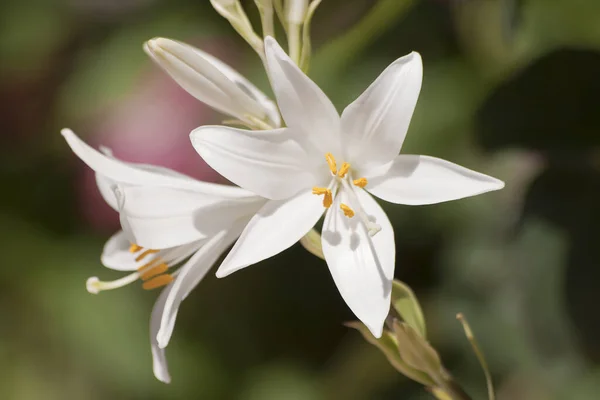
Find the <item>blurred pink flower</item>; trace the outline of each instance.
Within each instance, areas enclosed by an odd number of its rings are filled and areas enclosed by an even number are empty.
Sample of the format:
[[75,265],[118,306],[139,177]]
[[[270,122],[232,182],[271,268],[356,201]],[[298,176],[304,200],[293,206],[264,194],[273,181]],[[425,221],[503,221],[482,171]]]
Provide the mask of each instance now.
[[[107,146],[120,159],[132,162],[159,165],[184,173],[200,180],[212,182],[226,182],[199,157],[190,144],[189,133],[200,125],[220,122],[219,115],[210,108],[197,100],[180,87],[166,74],[149,62],[148,67],[140,76],[132,91],[122,99],[118,100],[98,118],[90,124],[94,126],[88,139],[93,146]],[[103,200],[98,191],[93,171],[85,167],[82,173],[80,185],[80,205],[83,217],[97,229],[104,231],[111,231],[119,227],[118,216]],[[218,57],[228,59],[232,57],[223,57],[221,49],[232,47],[218,42],[208,46]]]

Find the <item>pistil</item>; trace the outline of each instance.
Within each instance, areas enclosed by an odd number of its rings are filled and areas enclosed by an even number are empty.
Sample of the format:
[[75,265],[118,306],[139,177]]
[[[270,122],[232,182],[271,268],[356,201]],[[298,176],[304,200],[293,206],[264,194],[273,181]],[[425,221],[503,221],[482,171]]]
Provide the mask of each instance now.
[[[367,229],[370,236],[373,237],[381,230],[381,226],[369,220],[369,218],[362,208],[360,202],[353,189],[350,185],[346,179],[341,179],[343,187],[344,185],[345,192],[349,197],[350,202],[354,208],[354,213],[359,216],[359,217],[364,224]],[[347,215],[345,211],[344,210],[344,214]]]

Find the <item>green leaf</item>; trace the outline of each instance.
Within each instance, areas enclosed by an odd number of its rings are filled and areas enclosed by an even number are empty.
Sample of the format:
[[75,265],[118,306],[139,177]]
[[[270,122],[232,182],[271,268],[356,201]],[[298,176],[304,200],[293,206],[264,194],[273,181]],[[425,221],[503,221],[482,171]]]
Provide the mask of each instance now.
[[441,400],[453,400],[451,396],[442,389],[438,388],[431,388],[430,391],[431,393],[436,399]]
[[418,334],[424,338],[426,337],[426,329],[424,316],[419,303],[413,291],[404,283],[394,279],[392,289],[392,306],[402,319],[406,323],[415,330]]
[[426,373],[410,366],[400,355],[399,347],[394,334],[388,331],[384,331],[380,339],[375,338],[364,324],[357,321],[346,323],[346,326],[353,328],[359,331],[367,341],[380,349],[394,368],[407,377],[426,386],[434,386],[435,384],[433,379]]
[[395,337],[400,358],[410,367],[416,370],[426,373],[436,381],[440,381],[445,375],[441,360],[436,350],[430,345],[428,341],[417,333],[411,326],[404,322],[394,321],[393,326],[393,333]]

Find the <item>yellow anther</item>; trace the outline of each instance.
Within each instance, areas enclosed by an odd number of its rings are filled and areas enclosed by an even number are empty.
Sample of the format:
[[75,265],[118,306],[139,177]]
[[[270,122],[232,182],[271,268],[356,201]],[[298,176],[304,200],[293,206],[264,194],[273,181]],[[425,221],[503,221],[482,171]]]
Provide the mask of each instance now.
[[350,164],[346,162],[344,162],[340,168],[338,173],[338,177],[342,178],[346,175],[350,168]]
[[323,201],[323,205],[325,208],[329,208],[332,204],[333,203],[333,199],[332,192],[329,190],[328,189],[324,196]]
[[140,273],[143,273],[149,269],[154,264],[156,264],[157,260],[159,263],[161,259],[157,257],[158,258],[153,259],[149,262],[143,265],[136,270]]
[[135,253],[143,249],[144,248],[135,244],[131,244],[129,250],[130,253]]
[[353,210],[347,205],[343,203],[341,203],[340,206],[340,208],[343,212],[346,217],[352,218],[355,214]]
[[331,190],[326,188],[318,187],[313,187],[312,192],[313,194],[320,195],[324,195],[323,201],[323,205],[325,208],[329,208],[333,202],[333,198]]
[[138,262],[145,258],[147,255],[157,253],[160,251],[158,250],[149,249],[147,250],[146,250],[137,257],[136,257],[135,261]]
[[329,166],[330,170],[334,175],[337,174],[337,168],[336,161],[332,153],[326,153],[325,156],[327,162]]
[[144,290],[150,290],[164,286],[168,284],[173,281],[174,278],[170,275],[169,274],[165,274],[153,278],[153,279],[144,282],[142,286]]
[[146,271],[141,274],[140,278],[144,281],[150,280],[149,279],[162,274],[168,270],[168,265],[165,263],[161,263],[151,267]]
[[363,177],[359,179],[353,180],[353,184],[356,186],[363,188],[368,184],[368,183],[367,179]]

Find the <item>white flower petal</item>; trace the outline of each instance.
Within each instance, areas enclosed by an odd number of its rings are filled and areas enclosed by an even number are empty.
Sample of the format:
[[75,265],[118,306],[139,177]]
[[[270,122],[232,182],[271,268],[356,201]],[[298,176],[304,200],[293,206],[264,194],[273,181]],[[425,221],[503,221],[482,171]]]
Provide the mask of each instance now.
[[221,112],[243,120],[247,120],[246,115],[249,114],[267,122],[274,127],[280,127],[280,118],[275,104],[265,95],[235,70],[216,58],[192,46],[176,41],[164,38],[156,38],[147,42],[144,46],[146,53],[183,88],[196,98]]
[[110,179],[103,175],[95,173],[95,178],[97,186],[102,197],[109,206],[114,210],[118,211],[118,202],[114,192],[114,190],[117,186],[117,184],[114,180]]
[[170,265],[175,265],[187,258],[201,246],[202,240],[193,242],[180,246],[164,249],[157,253],[145,257],[139,261],[134,260],[144,250],[134,253],[130,253],[130,248],[131,242],[127,233],[123,231],[119,231],[106,242],[101,257],[102,264],[108,268],[121,271],[134,271],[147,264],[152,260],[156,258],[160,258],[164,262]]
[[341,154],[340,127],[340,120],[339,115],[331,102],[318,86],[300,70],[272,37],[266,37],[265,42],[266,64],[271,84],[284,120],[289,127],[302,131],[305,137],[312,145],[318,156],[322,158],[327,151],[337,155]]
[[420,91],[422,78],[422,60],[418,53],[414,52],[397,60],[387,67],[362,95],[346,108],[342,114],[342,131],[345,136],[347,157],[355,166],[363,170],[374,168],[392,161],[399,152],[407,132]]
[[163,249],[181,245],[209,237],[222,230],[227,228],[240,218],[250,218],[264,204],[265,200],[257,196],[251,195],[244,197],[226,199],[220,196],[213,196],[177,188],[150,186],[119,186],[116,191],[119,202],[120,219],[122,227],[131,241],[141,246],[154,249]]
[[177,172],[158,167],[150,169],[147,165],[128,164],[101,153],[91,147],[81,140],[69,129],[63,129],[61,132],[68,144],[76,155],[91,168],[96,172],[115,182],[128,185],[148,185],[165,186],[184,189],[201,193],[229,198],[245,197],[249,195],[247,191],[235,187],[199,181]]
[[172,288],[166,300],[160,321],[160,327],[156,336],[160,348],[166,348],[172,335],[178,310],[181,303],[198,284],[203,278],[219,257],[233,242],[243,228],[246,221],[240,221],[232,226],[229,230],[225,230],[218,233],[205,243],[186,263],[179,271],[175,279],[171,284]]
[[369,177],[369,182],[366,189],[376,196],[393,203],[409,205],[422,205],[438,203],[476,195],[491,191],[498,190],[504,188],[504,182],[492,177],[466,168],[442,159],[423,155],[398,155],[386,172],[379,176]]
[[322,246],[324,255],[338,290],[352,311],[369,329],[376,338],[381,336],[384,322],[389,312],[391,295],[391,290],[395,261],[395,248],[393,228],[385,213],[373,198],[361,189],[354,191],[370,220],[380,225],[382,229],[373,237],[369,236],[367,230],[358,215],[348,219],[340,210],[340,203],[344,203],[352,207],[352,203],[344,189],[341,189],[335,199],[334,204],[326,214],[322,234]]
[[158,344],[157,336],[160,329],[161,320],[164,313],[166,300],[172,290],[173,282],[162,290],[153,307],[150,320],[150,338],[153,366],[153,373],[158,380],[164,383],[170,383],[171,379],[166,358],[165,349],[160,347]]
[[129,251],[131,243],[128,238],[125,232],[119,231],[112,236],[105,244],[101,257],[101,261],[103,265],[111,269],[122,271],[133,271],[138,269],[142,265],[148,261],[146,261],[142,264],[135,261],[135,256]]
[[302,189],[315,185],[316,180],[306,156],[305,149],[297,142],[298,132],[285,128],[269,131],[250,131],[220,126],[206,126],[195,129],[191,134],[191,140],[194,147],[203,159],[214,169],[228,179],[243,188],[270,199],[284,199],[297,193]]
[[308,189],[287,200],[272,200],[267,202],[248,223],[237,242],[219,268],[217,272],[217,277],[224,277],[238,270],[273,256],[290,247],[306,234],[317,222],[325,210],[323,206],[321,197],[313,195]]
[[[103,198],[114,210],[118,211],[118,203],[114,191],[114,190],[118,185],[120,183],[99,173],[95,173],[96,182],[100,193]],[[101,150],[105,156],[115,160],[121,163],[126,164],[134,168],[141,169],[163,175],[177,177],[184,179],[192,179],[190,177],[173,170],[163,167],[145,164],[133,163],[128,163],[119,160],[114,157],[110,149],[101,146]]]

